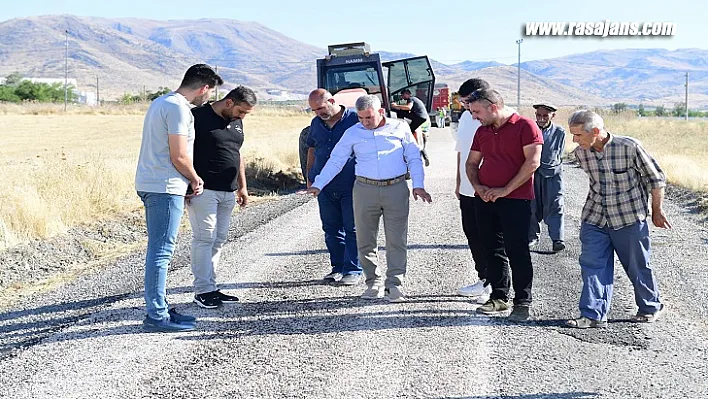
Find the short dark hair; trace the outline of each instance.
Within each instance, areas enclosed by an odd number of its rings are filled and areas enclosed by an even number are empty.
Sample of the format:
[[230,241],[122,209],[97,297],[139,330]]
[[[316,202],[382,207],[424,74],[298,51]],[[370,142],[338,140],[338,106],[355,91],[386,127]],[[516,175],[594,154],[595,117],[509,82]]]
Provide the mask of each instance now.
[[188,69],[185,74],[180,87],[188,89],[197,89],[206,85],[211,88],[222,85],[224,82],[222,78],[208,65],[204,64],[195,64]]
[[469,101],[471,103],[476,102],[483,101],[503,107],[504,103],[503,99],[499,92],[493,89],[489,88],[482,88],[476,90],[470,94]]
[[476,90],[481,89],[487,89],[491,87],[485,80],[477,78],[467,79],[458,89],[458,94],[462,97],[466,97]]
[[408,89],[404,89],[399,93],[402,95],[407,94],[411,94],[411,91]]
[[255,106],[257,102],[257,99],[254,91],[246,86],[239,86],[227,93],[222,100],[231,99],[234,103],[239,104],[244,103],[251,107]]

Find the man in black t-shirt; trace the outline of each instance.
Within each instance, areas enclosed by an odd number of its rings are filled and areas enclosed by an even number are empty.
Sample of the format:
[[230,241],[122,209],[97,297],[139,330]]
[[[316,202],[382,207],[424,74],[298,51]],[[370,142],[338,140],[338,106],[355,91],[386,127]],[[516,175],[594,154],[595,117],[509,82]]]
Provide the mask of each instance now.
[[411,94],[410,89],[405,89],[401,91],[401,98],[406,101],[406,104],[391,104],[391,108],[395,111],[398,118],[406,118],[410,120],[410,129],[419,145],[421,148],[421,155],[425,161],[425,165],[429,166],[429,159],[425,147],[427,138],[423,132],[417,129],[427,121],[429,124],[429,116],[425,104],[419,99]]
[[257,101],[255,94],[250,88],[240,86],[230,92],[221,100],[193,109],[195,133],[194,152],[194,166],[197,173],[204,181],[204,190],[201,195],[188,197],[187,207],[193,234],[191,250],[191,265],[194,276],[194,302],[204,308],[211,309],[219,307],[224,303],[231,303],[239,301],[237,297],[223,293],[217,289],[214,270],[219,261],[221,250],[227,239],[231,215],[237,203],[243,208],[248,202],[248,193],[246,183],[244,161],[240,153],[244,138],[242,119],[251,112]]
[[391,108],[396,111],[398,118],[407,118],[411,120],[410,126],[411,132],[415,132],[423,123],[430,119],[425,104],[419,99],[411,94],[411,90],[405,89],[401,92],[401,98],[406,101],[406,104],[401,105],[392,103]]

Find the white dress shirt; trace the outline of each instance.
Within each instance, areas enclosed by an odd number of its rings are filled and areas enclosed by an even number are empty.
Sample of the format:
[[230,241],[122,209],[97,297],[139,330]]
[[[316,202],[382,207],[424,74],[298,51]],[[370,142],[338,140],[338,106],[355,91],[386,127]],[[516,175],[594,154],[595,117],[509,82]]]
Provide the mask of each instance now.
[[406,174],[409,169],[413,188],[424,188],[424,172],[419,148],[406,122],[385,118],[385,124],[373,130],[365,129],[360,122],[349,128],[335,146],[332,151],[329,159],[320,173],[316,178],[312,186],[320,190],[328,184],[342,169],[352,155],[356,156],[355,175],[376,180],[391,179]]

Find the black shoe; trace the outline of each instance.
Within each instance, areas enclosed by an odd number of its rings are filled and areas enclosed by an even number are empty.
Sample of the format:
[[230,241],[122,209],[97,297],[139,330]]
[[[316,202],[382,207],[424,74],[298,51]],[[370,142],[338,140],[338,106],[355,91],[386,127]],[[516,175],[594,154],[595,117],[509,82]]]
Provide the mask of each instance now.
[[422,150],[421,153],[421,155],[424,161],[424,163],[426,167],[429,166],[430,162],[426,151],[424,150]]
[[170,317],[170,321],[174,323],[187,324],[195,324],[197,319],[193,316],[185,315],[178,313],[176,309],[173,308],[168,311]]
[[530,316],[530,307],[525,305],[515,305],[511,313],[508,317],[509,320],[512,321],[520,322],[529,320]]
[[553,244],[552,248],[554,252],[558,252],[564,250],[566,247],[565,242],[561,240],[557,240],[553,242]]
[[222,300],[218,298],[215,293],[219,291],[214,291],[212,292],[204,293],[200,294],[196,294],[194,298],[194,302],[201,307],[207,309],[214,309],[219,307],[223,304]]
[[217,291],[212,292],[213,297],[217,298],[218,299],[224,304],[229,304],[234,303],[239,301],[239,298],[235,296],[226,294],[221,292],[220,290],[215,290]]

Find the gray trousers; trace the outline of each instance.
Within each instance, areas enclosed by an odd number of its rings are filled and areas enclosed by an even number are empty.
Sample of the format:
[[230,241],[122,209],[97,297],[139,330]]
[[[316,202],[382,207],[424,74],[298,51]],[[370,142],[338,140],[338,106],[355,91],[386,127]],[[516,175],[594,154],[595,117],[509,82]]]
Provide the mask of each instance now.
[[194,293],[199,294],[217,290],[215,268],[219,262],[221,251],[227,239],[231,215],[236,204],[235,193],[205,189],[201,195],[192,197],[187,208],[193,235],[191,250],[191,265],[194,278]]
[[529,235],[529,241],[539,238],[540,232],[540,222],[544,221],[548,227],[549,235],[552,241],[564,240],[564,221],[563,210],[564,206],[563,191],[563,183],[561,174],[557,174],[551,177],[545,177],[536,171],[534,178],[534,186],[535,198],[531,203],[531,219]]
[[367,286],[381,285],[382,276],[378,268],[378,245],[377,238],[381,216],[383,216],[387,267],[385,287],[400,286],[405,275],[407,266],[407,239],[410,190],[405,180],[390,186],[375,186],[356,181],[353,190],[353,204],[359,261],[365,274]]

